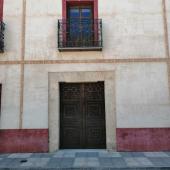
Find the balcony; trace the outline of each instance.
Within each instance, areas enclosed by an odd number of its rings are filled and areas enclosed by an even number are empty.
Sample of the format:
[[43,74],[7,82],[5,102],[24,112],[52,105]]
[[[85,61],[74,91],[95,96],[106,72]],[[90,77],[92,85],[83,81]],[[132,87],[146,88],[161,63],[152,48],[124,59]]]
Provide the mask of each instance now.
[[4,51],[4,35],[5,25],[1,20],[0,23],[0,53],[3,53]]
[[77,19],[74,19],[70,20],[58,20],[58,47],[59,51],[101,51],[103,46],[102,35],[102,20],[100,19],[88,20],[90,19],[83,19],[79,20]]

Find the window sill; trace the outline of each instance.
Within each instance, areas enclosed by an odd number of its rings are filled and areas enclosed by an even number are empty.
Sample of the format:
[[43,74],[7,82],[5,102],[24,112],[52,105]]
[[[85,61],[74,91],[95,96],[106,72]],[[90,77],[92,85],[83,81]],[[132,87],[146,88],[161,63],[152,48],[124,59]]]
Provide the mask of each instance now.
[[57,49],[61,52],[68,51],[102,51],[102,47],[65,47],[63,48],[59,48]]

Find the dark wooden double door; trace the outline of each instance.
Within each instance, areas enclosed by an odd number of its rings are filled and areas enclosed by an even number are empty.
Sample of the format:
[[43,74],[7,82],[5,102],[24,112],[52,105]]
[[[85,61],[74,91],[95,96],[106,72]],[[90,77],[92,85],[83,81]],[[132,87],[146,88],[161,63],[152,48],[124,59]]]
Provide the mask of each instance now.
[[105,117],[105,113],[104,90],[104,82],[99,82],[95,83],[61,83],[60,86],[60,149],[98,149],[106,148],[106,138]]

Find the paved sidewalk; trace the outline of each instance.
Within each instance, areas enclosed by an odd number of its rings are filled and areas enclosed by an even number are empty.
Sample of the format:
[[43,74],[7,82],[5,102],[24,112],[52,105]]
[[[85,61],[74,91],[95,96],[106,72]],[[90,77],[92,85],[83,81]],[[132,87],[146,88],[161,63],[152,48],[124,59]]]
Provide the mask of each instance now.
[[59,169],[72,169],[95,170],[99,169],[100,170],[124,169],[128,170],[133,169],[138,170],[142,169],[149,170],[170,170],[170,152],[115,152],[103,150],[61,150],[55,153],[51,153],[37,154],[39,153],[31,154],[33,153],[25,154],[0,154],[0,170],[4,169],[6,170],[11,169],[16,170],[14,169],[27,170],[48,169],[52,170]]

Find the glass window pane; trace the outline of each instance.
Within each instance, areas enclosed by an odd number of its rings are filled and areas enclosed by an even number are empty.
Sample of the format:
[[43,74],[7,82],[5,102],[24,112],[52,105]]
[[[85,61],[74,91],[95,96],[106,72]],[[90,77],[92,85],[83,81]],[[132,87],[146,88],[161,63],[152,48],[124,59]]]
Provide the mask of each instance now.
[[91,17],[91,9],[87,9],[89,8],[85,9],[82,9],[82,17]]
[[71,18],[78,17],[79,17],[79,12],[80,14],[79,9],[70,9],[70,16]]

